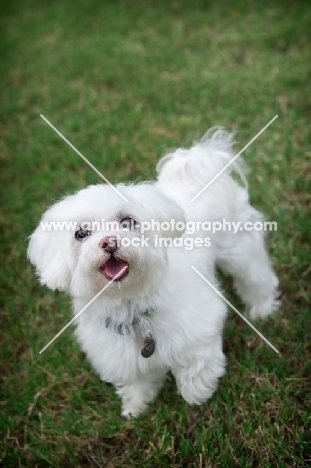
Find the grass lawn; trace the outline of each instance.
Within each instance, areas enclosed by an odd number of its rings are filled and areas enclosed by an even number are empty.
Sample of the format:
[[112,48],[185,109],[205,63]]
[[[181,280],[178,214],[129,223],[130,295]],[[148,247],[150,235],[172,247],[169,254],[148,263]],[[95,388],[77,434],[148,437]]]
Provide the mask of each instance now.
[[[1,338],[0,465],[4,467],[236,467],[311,467],[310,379],[311,369],[310,259],[311,155],[310,113],[311,5],[302,1],[225,1],[183,0],[151,1],[13,0],[1,5],[0,25],[5,33],[1,42],[1,95],[0,146],[2,209],[1,216]],[[155,176],[155,161],[169,149],[188,144],[199,137],[211,126],[220,125],[237,130],[237,150],[241,148],[278,113],[278,119],[243,153],[248,165],[251,200],[271,220],[278,221],[278,231],[269,234],[269,248],[281,282],[283,305],[278,315],[258,324],[258,329],[281,351],[278,356],[234,313],[230,314],[223,334],[228,361],[227,373],[212,399],[200,407],[189,407],[176,392],[174,381],[169,379],[148,413],[133,421],[120,418],[120,403],[112,387],[101,382],[77,346],[71,327],[41,356],[38,351],[71,319],[70,299],[64,294],[40,286],[26,258],[27,240],[45,209],[58,198],[101,179],[39,116],[41,112],[112,182],[150,179]],[[223,279],[226,296],[240,308],[229,279]]]

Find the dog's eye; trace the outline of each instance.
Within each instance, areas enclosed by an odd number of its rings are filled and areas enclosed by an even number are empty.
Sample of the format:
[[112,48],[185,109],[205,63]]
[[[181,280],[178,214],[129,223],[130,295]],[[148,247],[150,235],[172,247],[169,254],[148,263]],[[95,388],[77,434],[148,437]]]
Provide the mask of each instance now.
[[89,230],[85,229],[79,229],[79,230],[75,232],[75,237],[78,241],[81,240],[85,239],[86,237],[90,236],[91,232]]
[[135,219],[130,217],[125,217],[127,218],[123,218],[120,222],[120,228],[122,229],[131,230],[131,229],[135,228],[136,222],[136,220]]

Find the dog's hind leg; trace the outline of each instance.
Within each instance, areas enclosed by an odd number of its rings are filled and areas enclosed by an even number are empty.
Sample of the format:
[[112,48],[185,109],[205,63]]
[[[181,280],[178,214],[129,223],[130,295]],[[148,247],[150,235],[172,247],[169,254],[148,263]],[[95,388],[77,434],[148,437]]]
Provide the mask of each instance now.
[[[266,317],[274,311],[278,309],[280,302],[278,299],[279,294],[278,287],[279,282],[277,277],[273,270],[265,245],[263,231],[250,230],[246,231],[242,225],[236,233],[230,232],[222,232],[220,236],[214,237],[217,244],[217,262],[221,269],[233,276],[236,289],[243,302],[247,307],[250,317],[254,319]],[[262,222],[262,217],[260,213],[249,205],[247,211],[250,215],[247,220],[253,224],[257,221]]]

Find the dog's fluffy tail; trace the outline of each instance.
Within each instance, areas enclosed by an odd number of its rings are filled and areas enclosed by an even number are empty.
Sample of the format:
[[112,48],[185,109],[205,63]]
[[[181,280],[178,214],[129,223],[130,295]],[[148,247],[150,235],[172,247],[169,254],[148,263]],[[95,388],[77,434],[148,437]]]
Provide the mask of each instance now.
[[230,164],[235,155],[232,148],[233,144],[234,133],[227,132],[222,127],[216,127],[208,130],[201,140],[197,142],[189,149],[180,148],[162,158],[157,165],[158,178],[160,185],[166,185],[182,183],[185,191],[190,192],[203,188],[207,184],[229,164],[220,177],[222,180],[233,174],[237,174],[247,189],[247,184],[245,176],[245,164],[240,156],[235,161]]

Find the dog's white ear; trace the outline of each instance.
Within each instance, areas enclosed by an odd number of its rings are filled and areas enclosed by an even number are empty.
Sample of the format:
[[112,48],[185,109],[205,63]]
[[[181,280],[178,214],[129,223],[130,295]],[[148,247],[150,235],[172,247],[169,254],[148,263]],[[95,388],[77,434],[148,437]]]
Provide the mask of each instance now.
[[[161,223],[164,229],[161,232],[163,237],[174,239],[183,235],[184,229],[178,230],[170,223],[173,219],[175,223],[179,222],[186,223],[185,213],[184,212],[180,205],[163,193],[160,188],[152,184],[141,184],[132,186],[132,194],[135,200],[139,201],[142,206],[147,209],[150,217]],[[148,219],[144,220],[148,222]]]
[[55,207],[59,204],[56,204],[44,214],[37,228],[31,236],[27,254],[30,261],[35,267],[41,283],[47,285],[50,289],[68,290],[71,282],[71,274],[72,256],[71,237],[75,234],[64,230],[56,230],[53,222],[57,221]]

